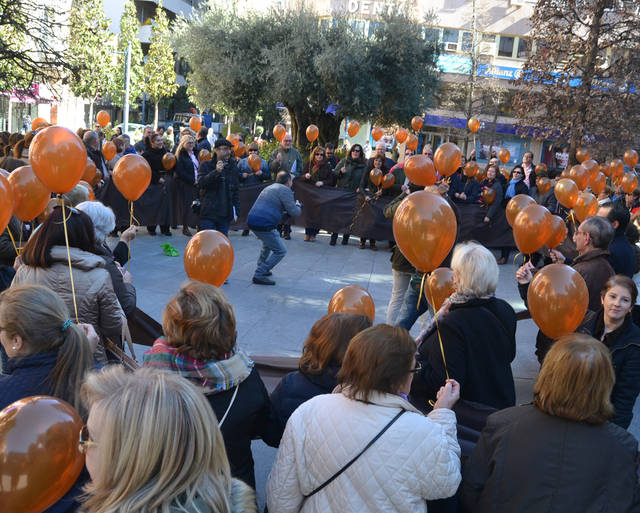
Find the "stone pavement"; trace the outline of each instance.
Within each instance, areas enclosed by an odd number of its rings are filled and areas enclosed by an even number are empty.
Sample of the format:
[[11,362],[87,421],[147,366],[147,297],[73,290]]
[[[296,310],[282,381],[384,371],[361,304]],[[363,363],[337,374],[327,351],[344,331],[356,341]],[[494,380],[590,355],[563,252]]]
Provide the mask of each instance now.
[[[327,312],[328,302],[335,291],[348,284],[356,284],[368,289],[374,299],[376,307],[376,323],[386,322],[386,310],[392,287],[390,253],[386,242],[378,242],[378,252],[358,249],[358,238],[352,237],[348,246],[329,246],[329,235],[323,232],[319,234],[315,243],[303,242],[304,230],[295,227],[290,241],[286,241],[288,252],[284,259],[272,272],[277,286],[259,286],[251,282],[261,244],[253,234],[243,238],[239,232],[231,232],[230,237],[235,253],[234,265],[228,284],[223,285],[223,290],[235,308],[239,345],[250,353],[259,354],[299,355],[304,341],[313,323]],[[172,237],[158,235],[152,238],[142,227],[132,246],[132,260],[130,268],[137,290],[138,306],[160,322],[164,306],[187,278],[182,257],[188,239],[177,229]],[[517,333],[517,355],[512,367],[516,385],[518,404],[531,402],[533,386],[539,367],[534,354],[536,327],[531,320],[518,322]],[[518,311],[524,308],[515,283],[515,267],[511,264],[500,266],[500,278],[496,296],[506,300]],[[254,442],[258,493],[260,504],[264,504],[264,484],[276,451],[260,442]],[[164,256],[161,245],[169,241],[180,253],[179,257]],[[637,438],[640,434],[639,407],[636,403],[636,413],[630,429]],[[419,320],[411,331],[415,336],[421,330]],[[136,350],[140,353],[147,348],[139,346]]]

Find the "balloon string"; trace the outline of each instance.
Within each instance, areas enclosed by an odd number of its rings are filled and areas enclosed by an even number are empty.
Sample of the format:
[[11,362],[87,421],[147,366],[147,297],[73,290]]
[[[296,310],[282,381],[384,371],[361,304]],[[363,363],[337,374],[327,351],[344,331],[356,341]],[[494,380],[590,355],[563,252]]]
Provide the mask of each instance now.
[[8,228],[6,228],[12,243],[17,256],[20,256],[20,248],[16,244],[15,240],[9,226],[6,227]]
[[[65,207],[64,200],[62,200],[61,196],[58,196],[59,201],[62,208],[64,233],[65,235],[65,241],[67,252],[69,270],[71,283],[71,287],[76,323],[80,322],[79,321],[78,314],[78,310],[76,301],[75,286],[73,276],[71,260],[70,253],[69,241],[67,227],[67,220],[65,212]],[[73,211],[69,210],[70,214],[71,215]]]
[[[135,218],[133,211],[133,201],[129,201],[130,221],[128,226],[132,226],[135,220],[136,226],[140,226],[140,222]],[[135,238],[127,245],[128,251],[128,258],[126,264],[127,269],[129,269],[129,263],[132,257],[133,251],[133,246]]]
[[23,221],[21,221],[20,226],[19,240],[18,247],[20,250],[20,252],[22,248],[22,244],[23,226]]
[[525,262],[526,264],[526,255],[525,255],[520,252],[519,252],[514,256],[513,263],[514,268],[516,268],[516,261],[519,256],[523,256],[523,266]]
[[420,290],[418,298],[418,300],[416,308],[418,310],[420,306],[420,304],[424,289],[424,285],[426,277],[426,273],[423,273],[422,279],[421,281]]
[[[429,301],[432,306],[434,310],[434,318],[436,326],[436,331],[438,336],[439,344],[441,352],[443,362],[446,376],[447,383],[450,379],[448,372],[447,364],[442,340],[441,335],[439,328],[438,317],[437,312],[434,305],[432,293],[430,285],[427,282],[427,287],[429,291]],[[423,283],[424,281],[424,275],[423,277]]]

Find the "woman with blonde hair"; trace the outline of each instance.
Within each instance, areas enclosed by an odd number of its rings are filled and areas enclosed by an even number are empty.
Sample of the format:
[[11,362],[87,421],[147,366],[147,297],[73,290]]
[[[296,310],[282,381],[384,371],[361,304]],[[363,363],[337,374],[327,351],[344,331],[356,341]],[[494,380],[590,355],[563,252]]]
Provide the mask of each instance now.
[[83,401],[89,410],[88,422],[80,434],[80,444],[86,454],[86,466],[92,480],[85,489],[88,495],[84,505],[84,513],[179,513],[247,513],[256,511],[255,494],[249,487],[231,477],[223,441],[216,418],[203,395],[185,379],[175,374],[148,369],[139,369],[133,373],[126,373],[122,367],[112,366],[103,371],[91,374],[82,388]]
[[634,437],[609,421],[614,412],[610,399],[615,380],[610,354],[604,344],[584,334],[571,334],[560,338],[552,347],[545,358],[535,386],[533,404],[505,409],[490,415],[474,452],[464,467],[461,500],[471,513],[555,511],[588,513],[606,511],[621,513],[637,511],[640,504],[640,487],[637,476],[638,444]]
[[189,134],[181,136],[180,142],[175,152],[176,160],[176,164],[174,169],[176,179],[174,185],[174,216],[175,222],[183,225],[183,235],[188,236],[192,236],[189,227],[189,220],[192,214],[191,207],[193,201],[196,197],[195,190],[195,184],[200,163],[195,152],[196,146],[195,138]]
[[249,356],[236,345],[237,332],[234,311],[221,289],[205,283],[191,281],[183,285],[178,293],[169,301],[163,313],[162,323],[164,336],[155,341],[152,348],[143,355],[143,366],[162,369],[177,373],[186,378],[205,394],[220,423],[233,475],[255,488],[254,464],[251,451],[251,441],[259,437],[269,445],[277,447],[280,436],[279,424],[275,418],[266,388]]

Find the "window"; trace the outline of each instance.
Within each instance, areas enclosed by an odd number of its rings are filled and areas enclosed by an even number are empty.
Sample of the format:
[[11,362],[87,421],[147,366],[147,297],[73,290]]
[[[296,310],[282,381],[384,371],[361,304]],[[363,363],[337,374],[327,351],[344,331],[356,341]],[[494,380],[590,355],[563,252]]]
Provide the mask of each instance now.
[[517,58],[522,59],[527,59],[529,56],[528,43],[527,39],[519,38],[518,42],[517,53]]
[[498,55],[504,57],[512,57],[513,53],[515,38],[508,36],[500,36],[499,40],[499,44]]
[[426,27],[424,31],[424,36],[427,41],[439,42],[440,38],[440,30],[436,28],[432,27]]
[[444,29],[443,32],[443,42],[446,43],[450,42],[451,43],[458,43],[459,33],[459,31],[454,29]]
[[462,52],[471,52],[472,50],[472,39],[473,37],[471,32],[466,31],[462,33]]

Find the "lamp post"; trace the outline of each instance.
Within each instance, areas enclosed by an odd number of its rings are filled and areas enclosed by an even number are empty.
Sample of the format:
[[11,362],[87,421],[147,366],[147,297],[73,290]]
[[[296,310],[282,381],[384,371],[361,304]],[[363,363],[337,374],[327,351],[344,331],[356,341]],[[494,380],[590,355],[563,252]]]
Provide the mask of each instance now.
[[125,54],[126,54],[125,63],[125,94],[123,110],[123,133],[128,133],[129,111],[129,100],[130,78],[131,51],[131,42],[129,42]]

